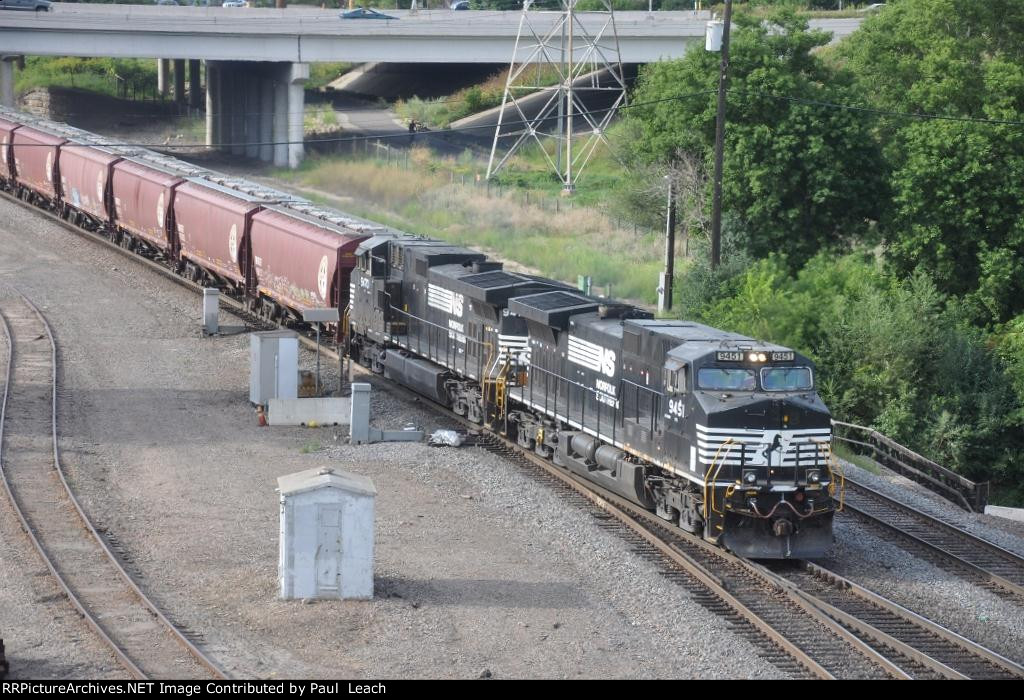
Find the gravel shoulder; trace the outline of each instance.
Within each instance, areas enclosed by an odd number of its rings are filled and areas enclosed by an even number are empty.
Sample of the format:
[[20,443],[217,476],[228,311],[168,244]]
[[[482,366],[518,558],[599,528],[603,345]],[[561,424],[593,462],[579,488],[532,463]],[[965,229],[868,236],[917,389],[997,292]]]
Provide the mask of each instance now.
[[[518,468],[482,451],[396,444],[350,447],[339,429],[258,428],[248,401],[248,339],[243,335],[203,339],[198,331],[199,297],[4,200],[0,205],[0,274],[30,296],[51,320],[62,349],[62,444],[71,482],[97,525],[116,537],[145,589],[178,621],[203,637],[206,650],[233,674],[243,677],[511,677],[781,677],[719,618],[704,611],[592,518],[519,472]],[[305,602],[277,600],[277,476],[325,464],[369,475],[377,485],[376,594],[374,601]],[[379,391],[374,393],[375,424],[392,429],[411,421],[432,429],[444,420]],[[80,661],[60,668],[36,667],[35,677],[94,677],[99,668]],[[1,617],[5,640],[28,636],[19,614]],[[34,574],[23,562],[13,561],[3,574],[28,586]],[[42,604],[32,601],[33,615],[52,616]],[[239,325],[239,320],[224,316],[223,325]]]

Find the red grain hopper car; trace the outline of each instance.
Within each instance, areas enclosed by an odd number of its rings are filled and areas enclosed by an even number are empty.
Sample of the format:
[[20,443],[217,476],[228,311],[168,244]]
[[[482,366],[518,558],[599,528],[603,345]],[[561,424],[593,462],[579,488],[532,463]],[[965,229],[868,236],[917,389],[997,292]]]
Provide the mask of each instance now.
[[170,172],[127,159],[114,163],[112,177],[116,227],[122,236],[126,234],[133,239],[162,254],[169,260],[177,260],[176,238],[173,234],[173,210],[176,188],[186,180]]
[[196,281],[204,278],[220,286],[227,286],[244,293],[248,293],[251,270],[251,254],[248,235],[251,219],[262,207],[265,202],[237,191],[197,179],[190,179],[177,187],[173,205],[175,231],[178,242],[180,258],[185,267],[186,276]]
[[91,146],[87,147],[69,143],[62,146],[60,150],[59,168],[62,199],[65,205],[88,215],[98,222],[108,225],[112,220],[114,211],[111,185],[114,165],[122,159],[121,155],[107,148]]
[[252,281],[259,298],[259,310],[265,317],[277,319],[286,314],[300,321],[304,310],[319,308],[338,308],[342,315],[348,303],[350,274],[356,262],[354,251],[366,235],[282,208],[272,206],[253,215],[250,236],[254,272]]
[[15,180],[20,187],[51,202],[55,202],[59,197],[59,173],[58,162],[60,146],[68,141],[64,138],[27,126],[23,126],[13,132],[13,154],[15,166]]

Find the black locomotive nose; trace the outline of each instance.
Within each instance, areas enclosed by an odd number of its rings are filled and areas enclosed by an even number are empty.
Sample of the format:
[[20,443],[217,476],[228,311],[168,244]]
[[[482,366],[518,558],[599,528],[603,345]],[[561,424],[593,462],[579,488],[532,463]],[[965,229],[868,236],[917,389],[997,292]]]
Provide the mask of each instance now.
[[780,397],[766,397],[762,396],[747,397],[745,401],[735,401],[730,405],[708,405],[708,418],[710,426],[731,427],[740,427],[759,430],[804,430],[814,428],[826,428],[830,426],[830,414],[819,398],[815,395]]

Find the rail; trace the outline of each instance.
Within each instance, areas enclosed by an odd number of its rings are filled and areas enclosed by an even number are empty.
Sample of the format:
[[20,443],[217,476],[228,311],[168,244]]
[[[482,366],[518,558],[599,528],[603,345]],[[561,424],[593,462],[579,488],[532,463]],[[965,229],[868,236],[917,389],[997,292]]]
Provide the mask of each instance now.
[[869,456],[882,465],[916,482],[970,512],[983,512],[989,497],[989,482],[975,483],[956,473],[899,444],[890,438],[869,427],[833,420],[833,438],[851,446],[855,452]]
[[[0,407],[0,484],[21,526],[66,598],[130,674],[136,678],[164,677],[181,672],[179,655],[141,633],[139,620],[155,619],[155,629],[164,631],[192,657],[197,666],[216,679],[225,679],[229,676],[178,628],[139,587],[88,517],[66,479],[60,455],[58,435],[58,347],[50,325],[40,311],[28,298],[15,290],[10,299],[20,301],[37,327],[30,332],[48,340],[48,363],[29,356],[27,363],[18,356],[25,350],[17,345],[14,327],[25,324],[7,309],[0,312],[0,334],[6,338],[8,349]],[[49,455],[41,458],[49,463],[57,480],[42,479],[31,470],[26,478],[23,463],[11,471],[9,457],[3,450],[10,421],[9,404],[16,390],[21,392],[19,412],[30,406],[29,419],[38,421],[27,430],[37,430],[40,416],[49,422]],[[20,387],[15,386],[15,365],[19,361],[30,368]],[[28,498],[24,504],[19,492],[23,487]],[[82,586],[82,575],[95,576]],[[44,396],[49,399],[49,407],[38,401]],[[54,517],[58,512],[67,510],[66,517]],[[45,524],[46,535],[37,526]],[[25,435],[25,425],[18,428]]]

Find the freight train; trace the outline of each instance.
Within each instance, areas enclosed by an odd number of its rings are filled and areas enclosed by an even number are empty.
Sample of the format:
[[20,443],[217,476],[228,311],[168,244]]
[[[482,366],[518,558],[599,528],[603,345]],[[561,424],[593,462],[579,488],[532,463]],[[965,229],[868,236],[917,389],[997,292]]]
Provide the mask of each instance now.
[[344,321],[335,327],[336,342],[356,361],[581,476],[710,541],[750,558],[811,558],[823,555],[831,545],[836,482],[832,467],[830,414],[815,390],[815,368],[810,359],[793,350],[691,322],[659,319],[633,305],[587,296],[560,282],[508,271],[482,254],[437,240],[407,235],[327,210],[295,196],[205,170],[144,149],[122,147],[72,128],[0,109],[0,187],[164,264],[183,276],[232,294],[270,321],[298,324],[305,308],[336,307]]

